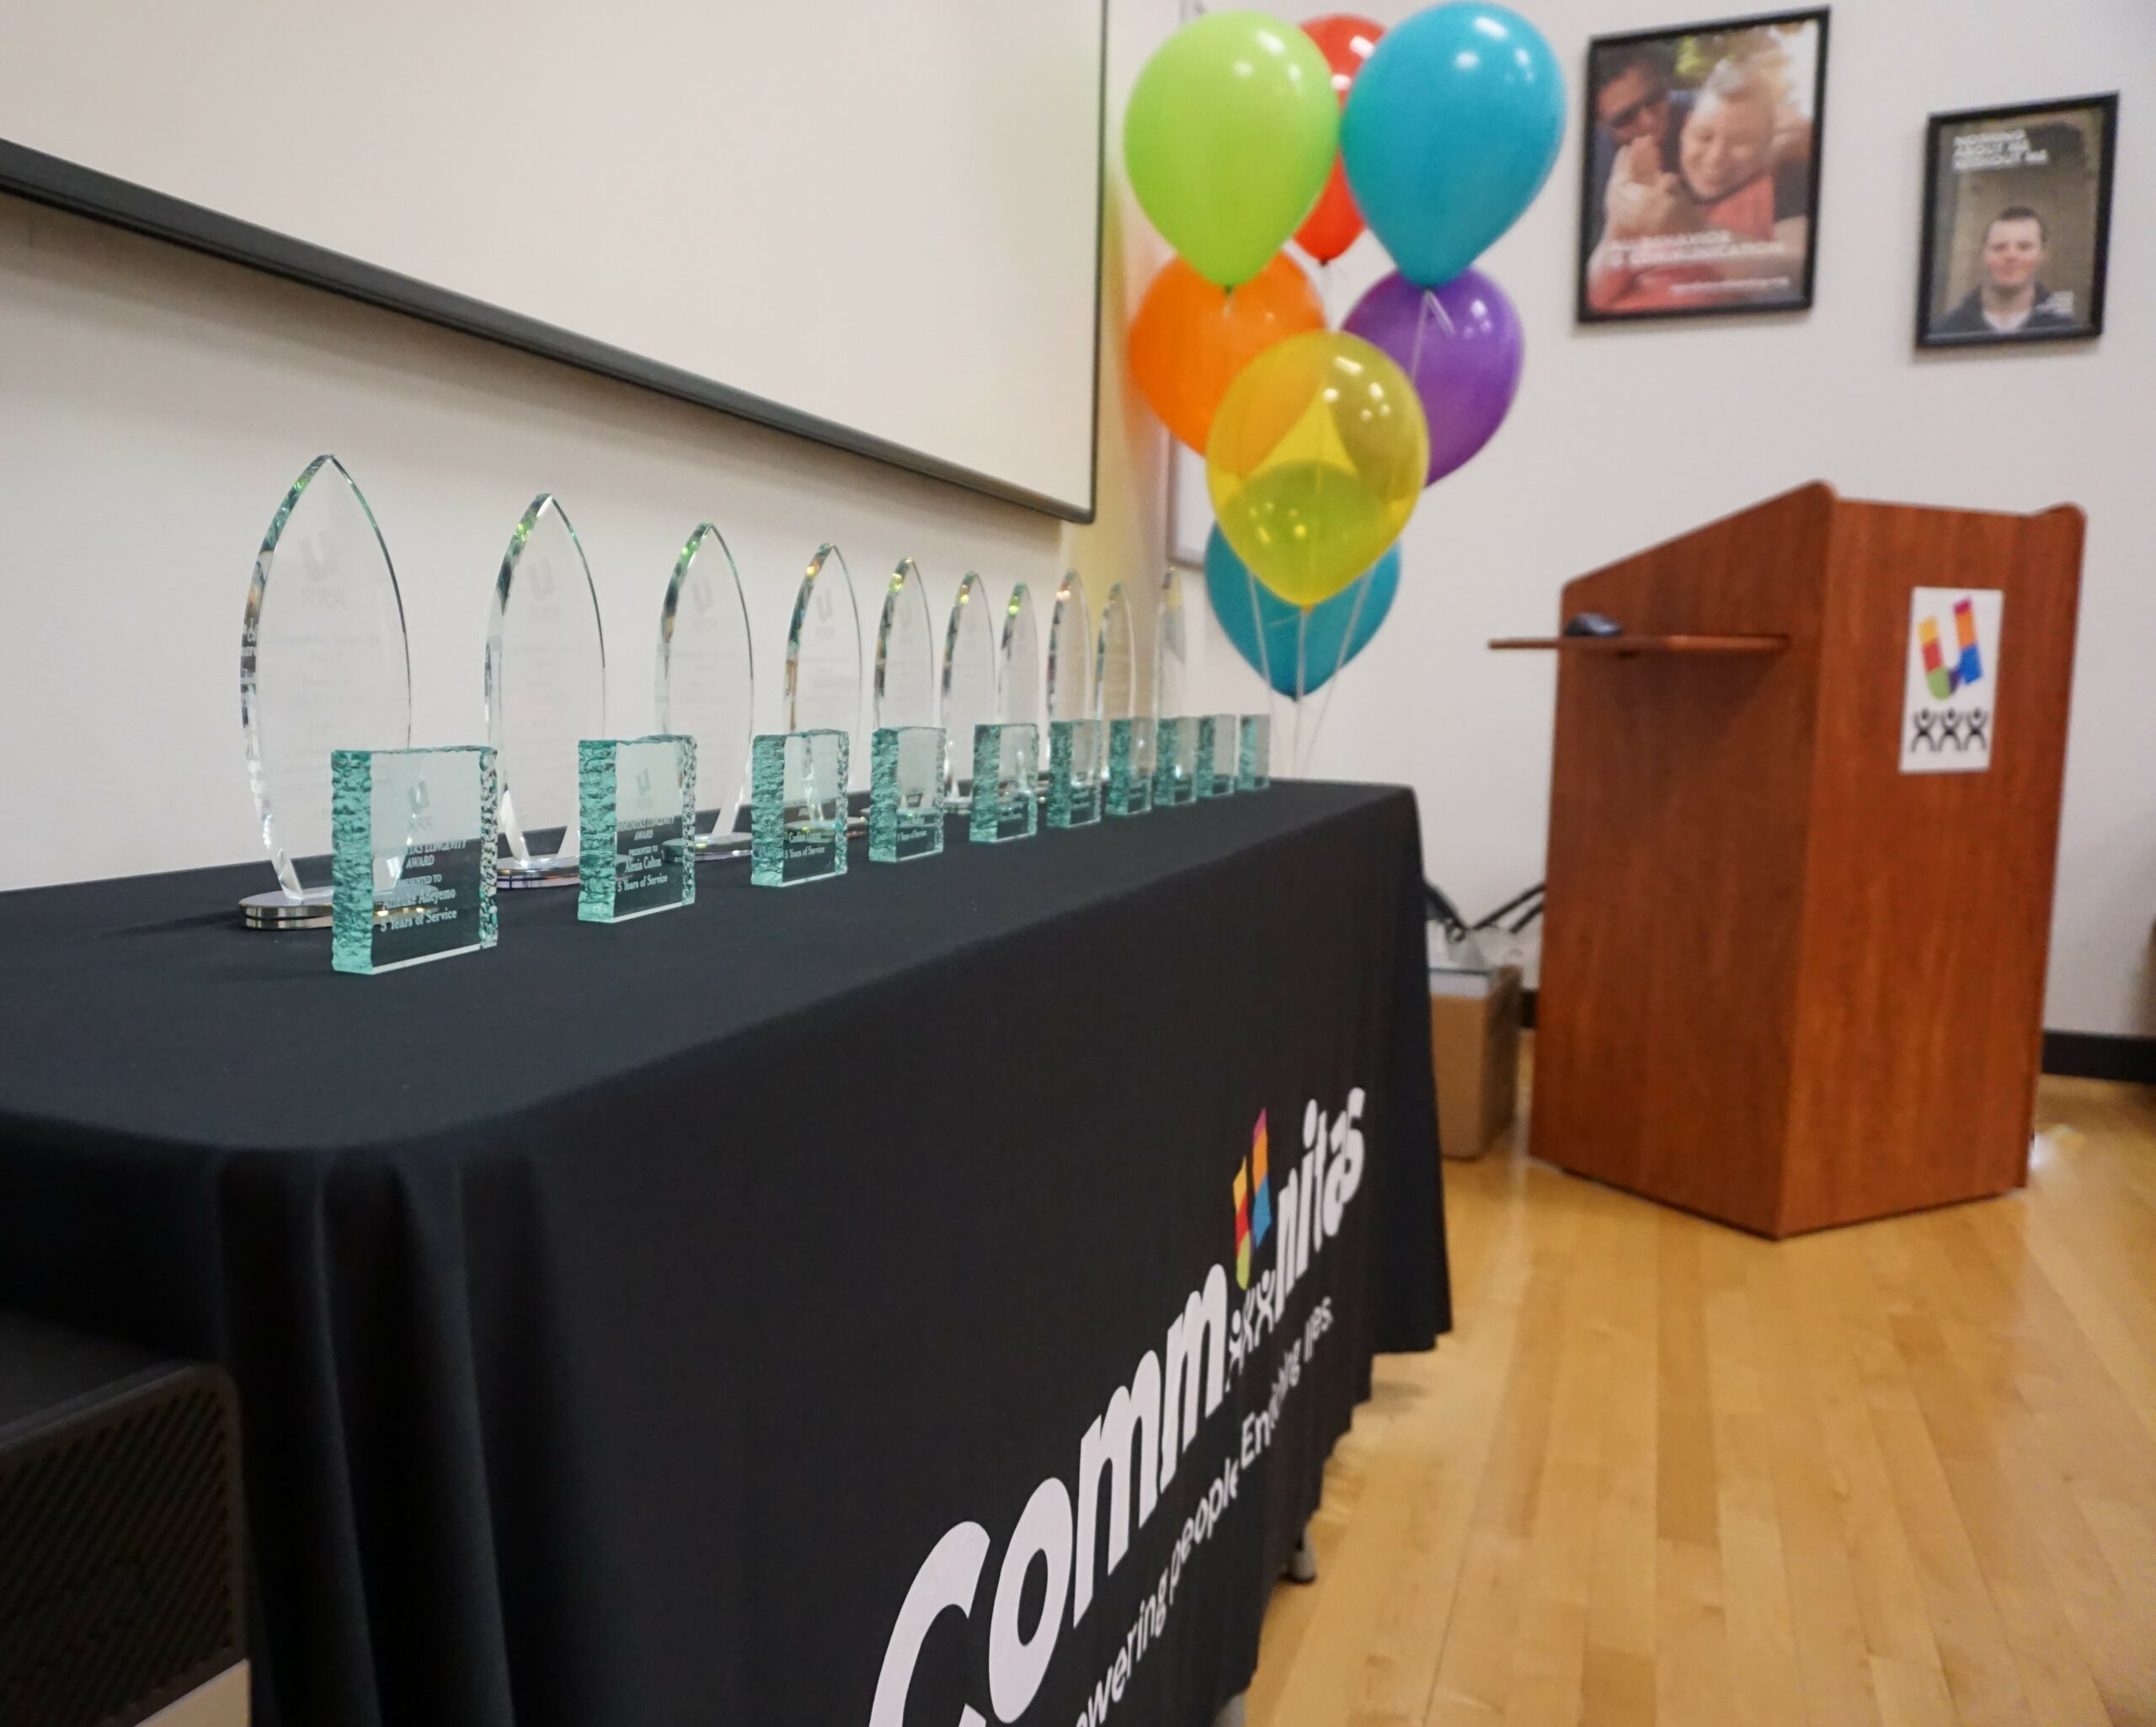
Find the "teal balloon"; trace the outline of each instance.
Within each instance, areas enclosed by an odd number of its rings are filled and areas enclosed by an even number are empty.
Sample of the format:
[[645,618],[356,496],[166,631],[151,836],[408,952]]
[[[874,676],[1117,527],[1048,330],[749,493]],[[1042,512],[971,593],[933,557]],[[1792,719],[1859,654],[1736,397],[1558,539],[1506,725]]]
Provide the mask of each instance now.
[[1501,6],[1459,0],[1416,13],[1385,33],[1351,87],[1342,122],[1342,157],[1355,204],[1406,278],[1419,286],[1433,287],[1465,271],[1523,213],[1545,184],[1556,160],[1564,128],[1566,100],[1562,73],[1547,41],[1527,19]]
[[[1215,525],[1209,537],[1205,562],[1207,589],[1212,610],[1230,642],[1251,668],[1268,677],[1274,691],[1291,698],[1296,696],[1298,632],[1304,613],[1257,580]],[[1396,546],[1386,552],[1374,568],[1340,593],[1311,609],[1303,649],[1304,695],[1314,692],[1365,647],[1385,620],[1396,593],[1401,570],[1401,554]],[[1263,660],[1259,653],[1261,617],[1265,648]],[[1368,587],[1358,614],[1357,597]]]

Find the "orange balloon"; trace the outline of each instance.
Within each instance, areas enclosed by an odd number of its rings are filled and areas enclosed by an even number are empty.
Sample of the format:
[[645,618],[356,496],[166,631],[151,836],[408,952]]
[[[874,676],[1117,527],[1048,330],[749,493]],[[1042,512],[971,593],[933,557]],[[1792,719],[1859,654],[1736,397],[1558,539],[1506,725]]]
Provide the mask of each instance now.
[[[1361,234],[1365,226],[1348,185],[1342,161],[1337,153],[1330,177],[1317,202],[1294,235],[1295,242],[1317,263],[1328,263],[1345,252]],[[1344,109],[1353,79],[1384,33],[1381,25],[1354,14],[1334,14],[1310,20],[1301,27],[1325,56],[1339,100]]]
[[1203,456],[1214,414],[1230,383],[1254,355],[1290,337],[1324,328],[1323,306],[1303,271],[1283,253],[1275,255],[1257,276],[1228,291],[1207,280],[1180,258],[1171,259],[1150,287],[1130,328],[1129,353],[1132,374],[1141,393],[1174,436]]

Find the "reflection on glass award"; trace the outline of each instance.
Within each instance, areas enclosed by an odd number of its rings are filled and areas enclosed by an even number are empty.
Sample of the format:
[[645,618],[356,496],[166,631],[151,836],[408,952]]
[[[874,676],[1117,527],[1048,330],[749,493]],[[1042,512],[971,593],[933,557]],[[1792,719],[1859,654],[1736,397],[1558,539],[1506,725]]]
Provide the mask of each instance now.
[[846,870],[847,785],[850,746],[846,733],[832,728],[758,736],[752,744],[752,884],[780,887],[841,875]]
[[655,709],[660,733],[691,736],[697,749],[697,853],[716,858],[739,855],[744,845],[734,829],[745,788],[750,741],[753,733],[754,682],[750,633],[737,570],[725,541],[709,522],[699,525],[681,550],[667,588],[661,614],[656,663]]
[[1109,813],[1119,816],[1141,815],[1151,808],[1151,756],[1152,728],[1150,718],[1136,713],[1135,633],[1129,599],[1120,582],[1111,586],[1103,608],[1095,660],[1095,705],[1107,738],[1106,807]]
[[862,680],[861,629],[855,594],[845,560],[835,546],[826,543],[812,558],[798,593],[788,634],[785,696],[786,729],[790,732],[836,731],[846,739],[849,758],[859,731]]
[[574,881],[579,856],[579,744],[606,733],[606,664],[598,605],[585,560],[570,521],[551,493],[536,498],[512,534],[495,585],[487,639],[484,690],[488,740],[499,754],[504,886],[564,885]]
[[1047,658],[1046,708],[1049,730],[1047,816],[1051,827],[1067,828],[1090,824],[1100,819],[1102,801],[1103,730],[1092,704],[1094,647],[1090,614],[1081,576],[1072,569],[1059,584],[1050,627]]
[[1188,711],[1188,680],[1186,621],[1180,573],[1171,569],[1163,580],[1156,621],[1154,697],[1155,760],[1154,798],[1156,806],[1171,808],[1190,802],[1194,797],[1198,726]]
[[334,751],[330,760],[334,792],[334,903],[331,962],[339,972],[371,974],[494,946],[497,936],[495,887],[499,784],[494,750],[483,746],[440,749]]
[[874,687],[875,730],[871,743],[869,856],[873,862],[899,862],[940,853],[943,845],[943,802],[947,774],[944,733],[936,722],[937,705],[934,632],[923,580],[913,559],[901,560],[887,586],[877,639]]
[[1236,790],[1246,792],[1267,789],[1270,784],[1270,720],[1267,715],[1244,715],[1241,719]]
[[696,744],[692,737],[677,733],[630,740],[586,739],[579,743],[581,845],[578,917],[584,921],[618,922],[690,904],[695,898],[694,841],[696,830]]
[[410,743],[410,680],[403,614],[394,572],[371,508],[338,459],[324,454],[310,463],[290,488],[273,517],[255,560],[245,610],[240,663],[241,711],[245,754],[260,834],[275,870],[278,887],[242,901],[248,924],[262,928],[320,927],[331,919],[333,829],[332,752],[397,749]]
[[1193,777],[1197,797],[1203,800],[1231,796],[1236,789],[1240,739],[1238,717],[1231,713],[1203,716],[1195,722],[1197,730],[1196,760]]
[[941,853],[944,837],[945,733],[937,726],[878,727],[873,738],[868,856],[875,862],[899,862]]
[[976,728],[973,782],[974,789],[969,814],[969,837],[973,842],[998,843],[1033,836],[1038,825],[1038,733],[1037,726],[1014,722],[985,724]]
[[1026,583],[1017,584],[1004,613],[998,685],[998,721],[1002,723],[1029,725],[1038,729],[1042,717],[1042,674],[1036,617]]
[[948,762],[947,807],[960,812],[969,808],[972,788],[971,776],[978,727],[995,722],[996,712],[996,633],[985,589],[978,574],[969,572],[961,583],[946,629],[942,685],[942,706]]

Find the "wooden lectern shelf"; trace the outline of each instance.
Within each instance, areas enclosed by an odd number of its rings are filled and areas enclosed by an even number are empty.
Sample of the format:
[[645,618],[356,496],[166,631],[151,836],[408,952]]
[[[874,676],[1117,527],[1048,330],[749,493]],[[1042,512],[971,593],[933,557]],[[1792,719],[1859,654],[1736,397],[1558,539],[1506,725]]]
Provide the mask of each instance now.
[[1669,634],[1607,637],[1590,636],[1494,638],[1486,645],[1495,651],[1550,651],[1626,657],[1646,654],[1768,654],[1783,653],[1789,646],[1789,637],[1780,634]]

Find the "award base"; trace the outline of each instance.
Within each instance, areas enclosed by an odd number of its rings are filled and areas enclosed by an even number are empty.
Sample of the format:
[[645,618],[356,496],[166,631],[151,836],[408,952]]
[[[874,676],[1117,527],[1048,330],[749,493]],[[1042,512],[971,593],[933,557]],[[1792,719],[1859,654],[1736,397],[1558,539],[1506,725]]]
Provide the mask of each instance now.
[[632,740],[581,740],[579,748],[582,854],[578,917],[581,922],[617,923],[693,903],[696,884],[692,853],[695,819],[695,742],[686,734],[660,734]]
[[280,889],[243,897],[239,903],[244,928],[276,932],[331,928],[334,920],[333,904],[334,888],[307,889],[296,899]]
[[872,862],[896,863],[942,853],[944,839],[943,790],[946,776],[944,734],[939,726],[880,728],[873,734],[871,802],[868,817],[869,857]]
[[1109,722],[1109,756],[1105,806],[1109,815],[1122,817],[1142,815],[1152,808],[1153,780],[1149,760],[1151,735],[1150,721],[1125,717]]
[[752,746],[752,885],[784,887],[844,875],[847,866],[849,738],[841,729],[819,729],[757,736]]
[[333,752],[334,889],[332,967],[342,974],[375,975],[492,948],[497,941],[495,858],[499,834],[499,784],[494,751],[488,746]]
[[693,850],[694,861],[700,864],[737,860],[751,856],[753,850],[753,837],[748,833],[729,830],[697,835]]
[[1038,828],[1038,735],[1037,727],[1029,723],[981,724],[976,728],[974,763],[974,794],[969,815],[969,840],[976,843],[1001,843],[1034,836]]
[[1232,796],[1237,788],[1240,738],[1237,716],[1229,714],[1205,716],[1198,721],[1194,781],[1197,797],[1203,801]]
[[1170,808],[1190,803],[1195,797],[1194,772],[1196,764],[1197,723],[1190,718],[1163,716],[1155,721],[1155,765],[1152,798],[1155,808]]
[[504,856],[498,861],[497,886],[499,891],[566,887],[574,888],[579,885],[579,856],[574,853],[553,853],[526,857]]
[[1065,829],[1099,823],[1102,813],[1101,723],[1098,720],[1056,720],[1050,724],[1050,762],[1044,802],[1049,826]]
[[1237,790],[1245,793],[1269,788],[1270,781],[1270,719],[1268,715],[1245,715],[1241,718],[1237,776]]

